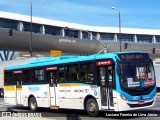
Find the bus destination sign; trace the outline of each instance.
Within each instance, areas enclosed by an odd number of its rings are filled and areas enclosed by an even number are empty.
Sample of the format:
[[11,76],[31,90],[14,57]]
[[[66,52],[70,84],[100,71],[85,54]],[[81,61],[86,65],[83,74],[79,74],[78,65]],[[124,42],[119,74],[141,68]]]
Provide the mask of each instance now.
[[57,69],[56,65],[55,67],[47,67],[46,70],[57,70]]
[[21,74],[22,72],[22,70],[17,70],[19,71],[14,71],[14,74]]
[[111,65],[113,63],[112,60],[106,60],[104,61],[97,61],[96,64],[98,66]]
[[121,60],[140,60],[147,59],[148,58],[147,54],[120,54],[119,57]]

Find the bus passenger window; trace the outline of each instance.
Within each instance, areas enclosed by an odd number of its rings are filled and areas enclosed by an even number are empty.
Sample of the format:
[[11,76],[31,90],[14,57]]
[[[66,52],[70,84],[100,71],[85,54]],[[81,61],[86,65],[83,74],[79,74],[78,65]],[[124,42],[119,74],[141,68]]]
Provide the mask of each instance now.
[[106,80],[105,75],[106,77],[105,68],[106,67],[101,67],[99,68],[100,74],[99,72],[100,78],[100,85],[104,86],[105,84],[106,86],[105,78]]
[[6,71],[5,74],[4,79],[4,83],[5,85],[10,84],[14,84],[13,73],[12,71]]
[[88,82],[92,82],[93,80],[93,76],[94,78],[93,73],[93,63],[88,63],[90,64],[81,64],[80,67],[80,81]]
[[31,82],[30,79],[30,70],[23,70],[23,83],[25,84],[29,84]]
[[50,70],[46,71],[47,84],[48,83],[50,83],[51,86],[53,86],[53,84],[57,82],[57,76],[56,71]]
[[113,74],[112,73],[112,67],[110,67],[112,66],[108,67],[108,73],[109,81],[112,81]]
[[88,67],[88,81],[93,81],[93,64],[90,64]]
[[81,65],[80,72],[80,81],[86,81],[87,79],[87,66],[85,65]]
[[77,81],[78,79],[78,65],[69,65],[65,67],[66,69],[66,81]]
[[59,69],[59,82],[65,82],[64,75],[65,70],[63,66],[60,66]]
[[44,83],[45,82],[44,77],[44,69],[33,69],[32,72],[32,83]]

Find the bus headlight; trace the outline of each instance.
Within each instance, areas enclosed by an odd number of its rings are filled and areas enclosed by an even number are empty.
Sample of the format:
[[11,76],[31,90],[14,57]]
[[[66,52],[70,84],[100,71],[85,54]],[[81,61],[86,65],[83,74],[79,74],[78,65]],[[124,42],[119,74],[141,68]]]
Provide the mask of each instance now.
[[128,101],[128,99],[124,96],[120,94],[120,96],[123,100]]

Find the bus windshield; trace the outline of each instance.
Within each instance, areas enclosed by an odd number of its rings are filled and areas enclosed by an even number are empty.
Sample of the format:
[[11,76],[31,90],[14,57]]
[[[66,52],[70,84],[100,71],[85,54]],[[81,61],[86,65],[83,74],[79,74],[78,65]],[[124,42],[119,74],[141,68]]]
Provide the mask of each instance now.
[[120,63],[119,65],[120,69],[120,75],[119,73],[120,77],[121,85],[125,88],[131,89],[136,88],[143,88],[150,87],[155,85],[155,77],[154,70],[153,66],[151,62],[142,63],[132,62],[128,62],[124,63]]

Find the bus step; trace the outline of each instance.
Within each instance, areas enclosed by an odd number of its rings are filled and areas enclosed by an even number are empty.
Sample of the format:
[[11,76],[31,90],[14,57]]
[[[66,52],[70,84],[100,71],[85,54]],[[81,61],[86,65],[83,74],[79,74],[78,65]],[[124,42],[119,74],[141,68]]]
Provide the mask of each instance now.
[[106,109],[102,108],[102,110],[109,111],[116,111],[113,109]]
[[50,106],[50,109],[59,109],[59,106]]
[[105,111],[116,111],[113,109],[108,109]]
[[21,107],[25,105],[22,104],[18,104],[15,106]]

